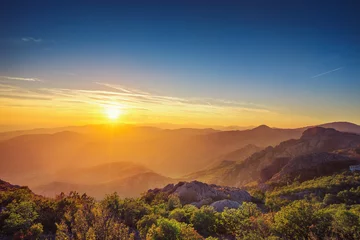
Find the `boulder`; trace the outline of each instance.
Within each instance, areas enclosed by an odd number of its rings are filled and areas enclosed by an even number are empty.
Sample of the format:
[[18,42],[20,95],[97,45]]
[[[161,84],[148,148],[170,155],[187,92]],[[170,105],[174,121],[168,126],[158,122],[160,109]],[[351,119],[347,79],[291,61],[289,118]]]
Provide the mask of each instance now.
[[222,200],[214,202],[209,206],[215,207],[214,208],[217,212],[221,212],[224,211],[225,208],[229,208],[229,209],[233,208],[237,208],[242,205],[238,203],[238,202],[226,199],[224,200]]
[[[178,196],[182,204],[192,204],[196,206],[208,205],[216,201],[227,199],[241,203],[245,201],[251,201],[251,195],[246,191],[238,188],[232,187],[225,187],[212,184],[211,185],[197,181],[193,181],[191,182],[180,182],[176,185],[170,184],[162,189],[156,190],[158,191]],[[153,192],[155,190],[148,190]]]

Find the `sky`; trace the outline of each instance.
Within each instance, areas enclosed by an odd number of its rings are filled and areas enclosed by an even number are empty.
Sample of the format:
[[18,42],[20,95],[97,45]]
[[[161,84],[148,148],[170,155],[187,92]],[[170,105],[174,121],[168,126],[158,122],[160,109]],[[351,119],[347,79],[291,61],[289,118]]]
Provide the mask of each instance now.
[[[360,3],[356,1],[144,1],[28,1],[3,0],[0,6],[0,130],[11,129],[76,125],[113,122],[150,124],[161,123],[213,126],[222,125],[253,126],[265,124],[275,127],[298,127],[336,121],[348,121],[360,124],[360,14]],[[119,118],[115,120],[106,116],[109,109],[118,109]]]

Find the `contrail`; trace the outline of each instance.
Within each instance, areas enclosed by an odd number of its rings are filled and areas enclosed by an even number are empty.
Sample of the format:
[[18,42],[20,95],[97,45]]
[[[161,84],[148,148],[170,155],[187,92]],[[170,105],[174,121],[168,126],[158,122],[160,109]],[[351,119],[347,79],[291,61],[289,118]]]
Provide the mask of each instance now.
[[339,67],[341,68],[337,68],[326,72],[321,73],[311,77],[312,78],[316,78],[321,76],[324,75],[337,71],[343,69],[343,67]]

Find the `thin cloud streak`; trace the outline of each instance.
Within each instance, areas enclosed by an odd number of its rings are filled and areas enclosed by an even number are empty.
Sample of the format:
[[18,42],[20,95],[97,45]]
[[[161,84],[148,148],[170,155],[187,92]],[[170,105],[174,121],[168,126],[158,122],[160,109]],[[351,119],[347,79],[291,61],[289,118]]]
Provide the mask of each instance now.
[[41,82],[43,81],[37,78],[20,77],[16,77],[4,76],[0,76],[0,78],[6,79],[9,80],[25,81],[37,82]]
[[311,77],[311,78],[315,78],[331,73],[342,69],[345,67],[340,67],[326,72],[321,73]]

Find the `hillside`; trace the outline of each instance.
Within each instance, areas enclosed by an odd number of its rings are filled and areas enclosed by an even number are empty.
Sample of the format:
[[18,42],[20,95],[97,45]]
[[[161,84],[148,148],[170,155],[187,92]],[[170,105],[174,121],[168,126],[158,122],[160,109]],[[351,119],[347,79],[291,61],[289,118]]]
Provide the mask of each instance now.
[[[269,147],[254,154],[242,162],[238,163],[231,162],[225,166],[220,164],[219,167],[215,167],[208,172],[204,171],[195,175],[198,179],[209,180],[214,183],[232,186],[240,186],[255,181],[260,182],[264,182],[270,179],[284,167],[287,163],[299,162],[299,160],[291,160],[302,155],[326,152],[331,152],[337,150],[343,149],[356,148],[360,145],[360,135],[340,132],[333,129],[327,129],[319,127],[307,129],[303,134],[300,139],[294,139],[285,141],[274,147]],[[353,156],[349,159],[341,156],[332,158],[326,158],[325,155],[315,155],[316,161],[312,162],[326,162],[326,159],[341,159],[341,167],[347,167],[357,161]],[[210,178],[206,175],[210,174]],[[335,154],[340,154],[340,152]]]

